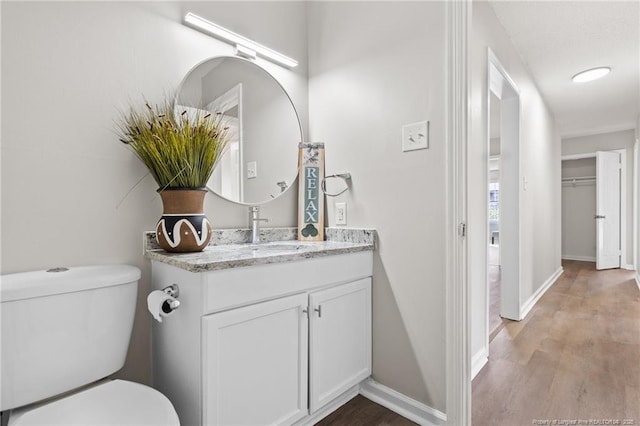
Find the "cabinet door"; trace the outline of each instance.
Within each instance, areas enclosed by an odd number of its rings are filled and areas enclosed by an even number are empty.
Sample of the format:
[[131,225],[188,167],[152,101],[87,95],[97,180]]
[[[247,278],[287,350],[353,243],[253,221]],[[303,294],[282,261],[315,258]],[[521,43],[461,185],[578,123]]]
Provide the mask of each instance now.
[[371,375],[371,279],[368,278],[351,283],[312,293],[309,300],[310,316],[310,411],[313,412],[361,381]]
[[307,415],[308,363],[308,343],[307,294],[299,294],[203,317],[203,425],[249,425],[290,424]]

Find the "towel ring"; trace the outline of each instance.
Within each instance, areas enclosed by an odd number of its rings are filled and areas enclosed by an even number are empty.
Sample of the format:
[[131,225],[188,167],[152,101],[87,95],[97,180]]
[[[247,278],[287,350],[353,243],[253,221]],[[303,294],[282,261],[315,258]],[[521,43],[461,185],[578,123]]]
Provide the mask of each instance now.
[[[340,195],[350,189],[351,175],[348,171],[344,173],[336,174],[326,176],[322,179],[321,184],[321,189],[327,196],[331,197],[335,197]],[[337,193],[332,194],[327,192],[326,187],[326,180],[332,178],[340,178],[345,182],[346,186],[343,190]]]

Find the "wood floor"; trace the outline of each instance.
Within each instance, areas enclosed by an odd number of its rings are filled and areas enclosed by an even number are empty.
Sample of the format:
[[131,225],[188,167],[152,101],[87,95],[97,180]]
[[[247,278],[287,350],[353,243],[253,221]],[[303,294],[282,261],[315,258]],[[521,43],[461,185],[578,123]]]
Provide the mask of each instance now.
[[416,424],[397,414],[396,413],[369,400],[359,395],[346,404],[316,424],[316,426],[412,426]]
[[563,263],[565,272],[540,300],[525,319],[519,322],[505,320],[505,324],[490,344],[489,362],[473,381],[473,426],[508,426],[542,424],[583,424],[599,424],[640,425],[640,292],[633,278],[633,272],[622,270],[595,271],[594,263],[567,261]]

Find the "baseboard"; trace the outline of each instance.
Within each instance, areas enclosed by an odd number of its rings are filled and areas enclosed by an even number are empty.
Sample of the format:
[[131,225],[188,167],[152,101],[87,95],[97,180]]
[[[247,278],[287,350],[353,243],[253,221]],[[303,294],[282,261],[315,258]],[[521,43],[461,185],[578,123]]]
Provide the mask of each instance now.
[[[562,260],[584,261],[587,262],[596,262],[596,257],[580,256],[567,255],[563,255],[561,256]],[[629,264],[621,264],[620,268],[622,269],[629,270],[634,270],[636,269],[633,265]]]
[[475,378],[475,377],[488,362],[488,352],[486,347],[484,347],[476,353],[473,357],[471,361],[471,379]]
[[555,282],[560,276],[563,272],[563,268],[559,267],[521,307],[521,318],[524,319],[533,307],[537,302],[544,294]]
[[360,386],[356,385],[335,399],[325,406],[321,408],[311,415],[305,417],[294,424],[294,426],[310,426],[314,425],[341,407],[355,397],[360,393]]
[[582,261],[589,262],[596,262],[596,258],[594,257],[584,256],[564,255],[564,254],[560,257],[564,260]]
[[360,394],[372,401],[383,406],[408,419],[420,425],[429,426],[440,426],[446,424],[446,415],[442,412],[410,398],[398,392],[371,379],[368,379],[360,385]]

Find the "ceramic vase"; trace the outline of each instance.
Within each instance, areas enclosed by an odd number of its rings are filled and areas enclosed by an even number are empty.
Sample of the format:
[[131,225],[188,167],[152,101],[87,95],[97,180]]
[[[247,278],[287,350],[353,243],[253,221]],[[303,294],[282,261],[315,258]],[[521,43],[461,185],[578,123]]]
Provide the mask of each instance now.
[[169,252],[178,252],[182,253],[202,251],[208,244],[212,236],[212,227],[204,212],[204,199],[207,189],[166,189],[158,191],[163,203],[163,214],[156,226],[156,235],[157,241],[161,248]]

